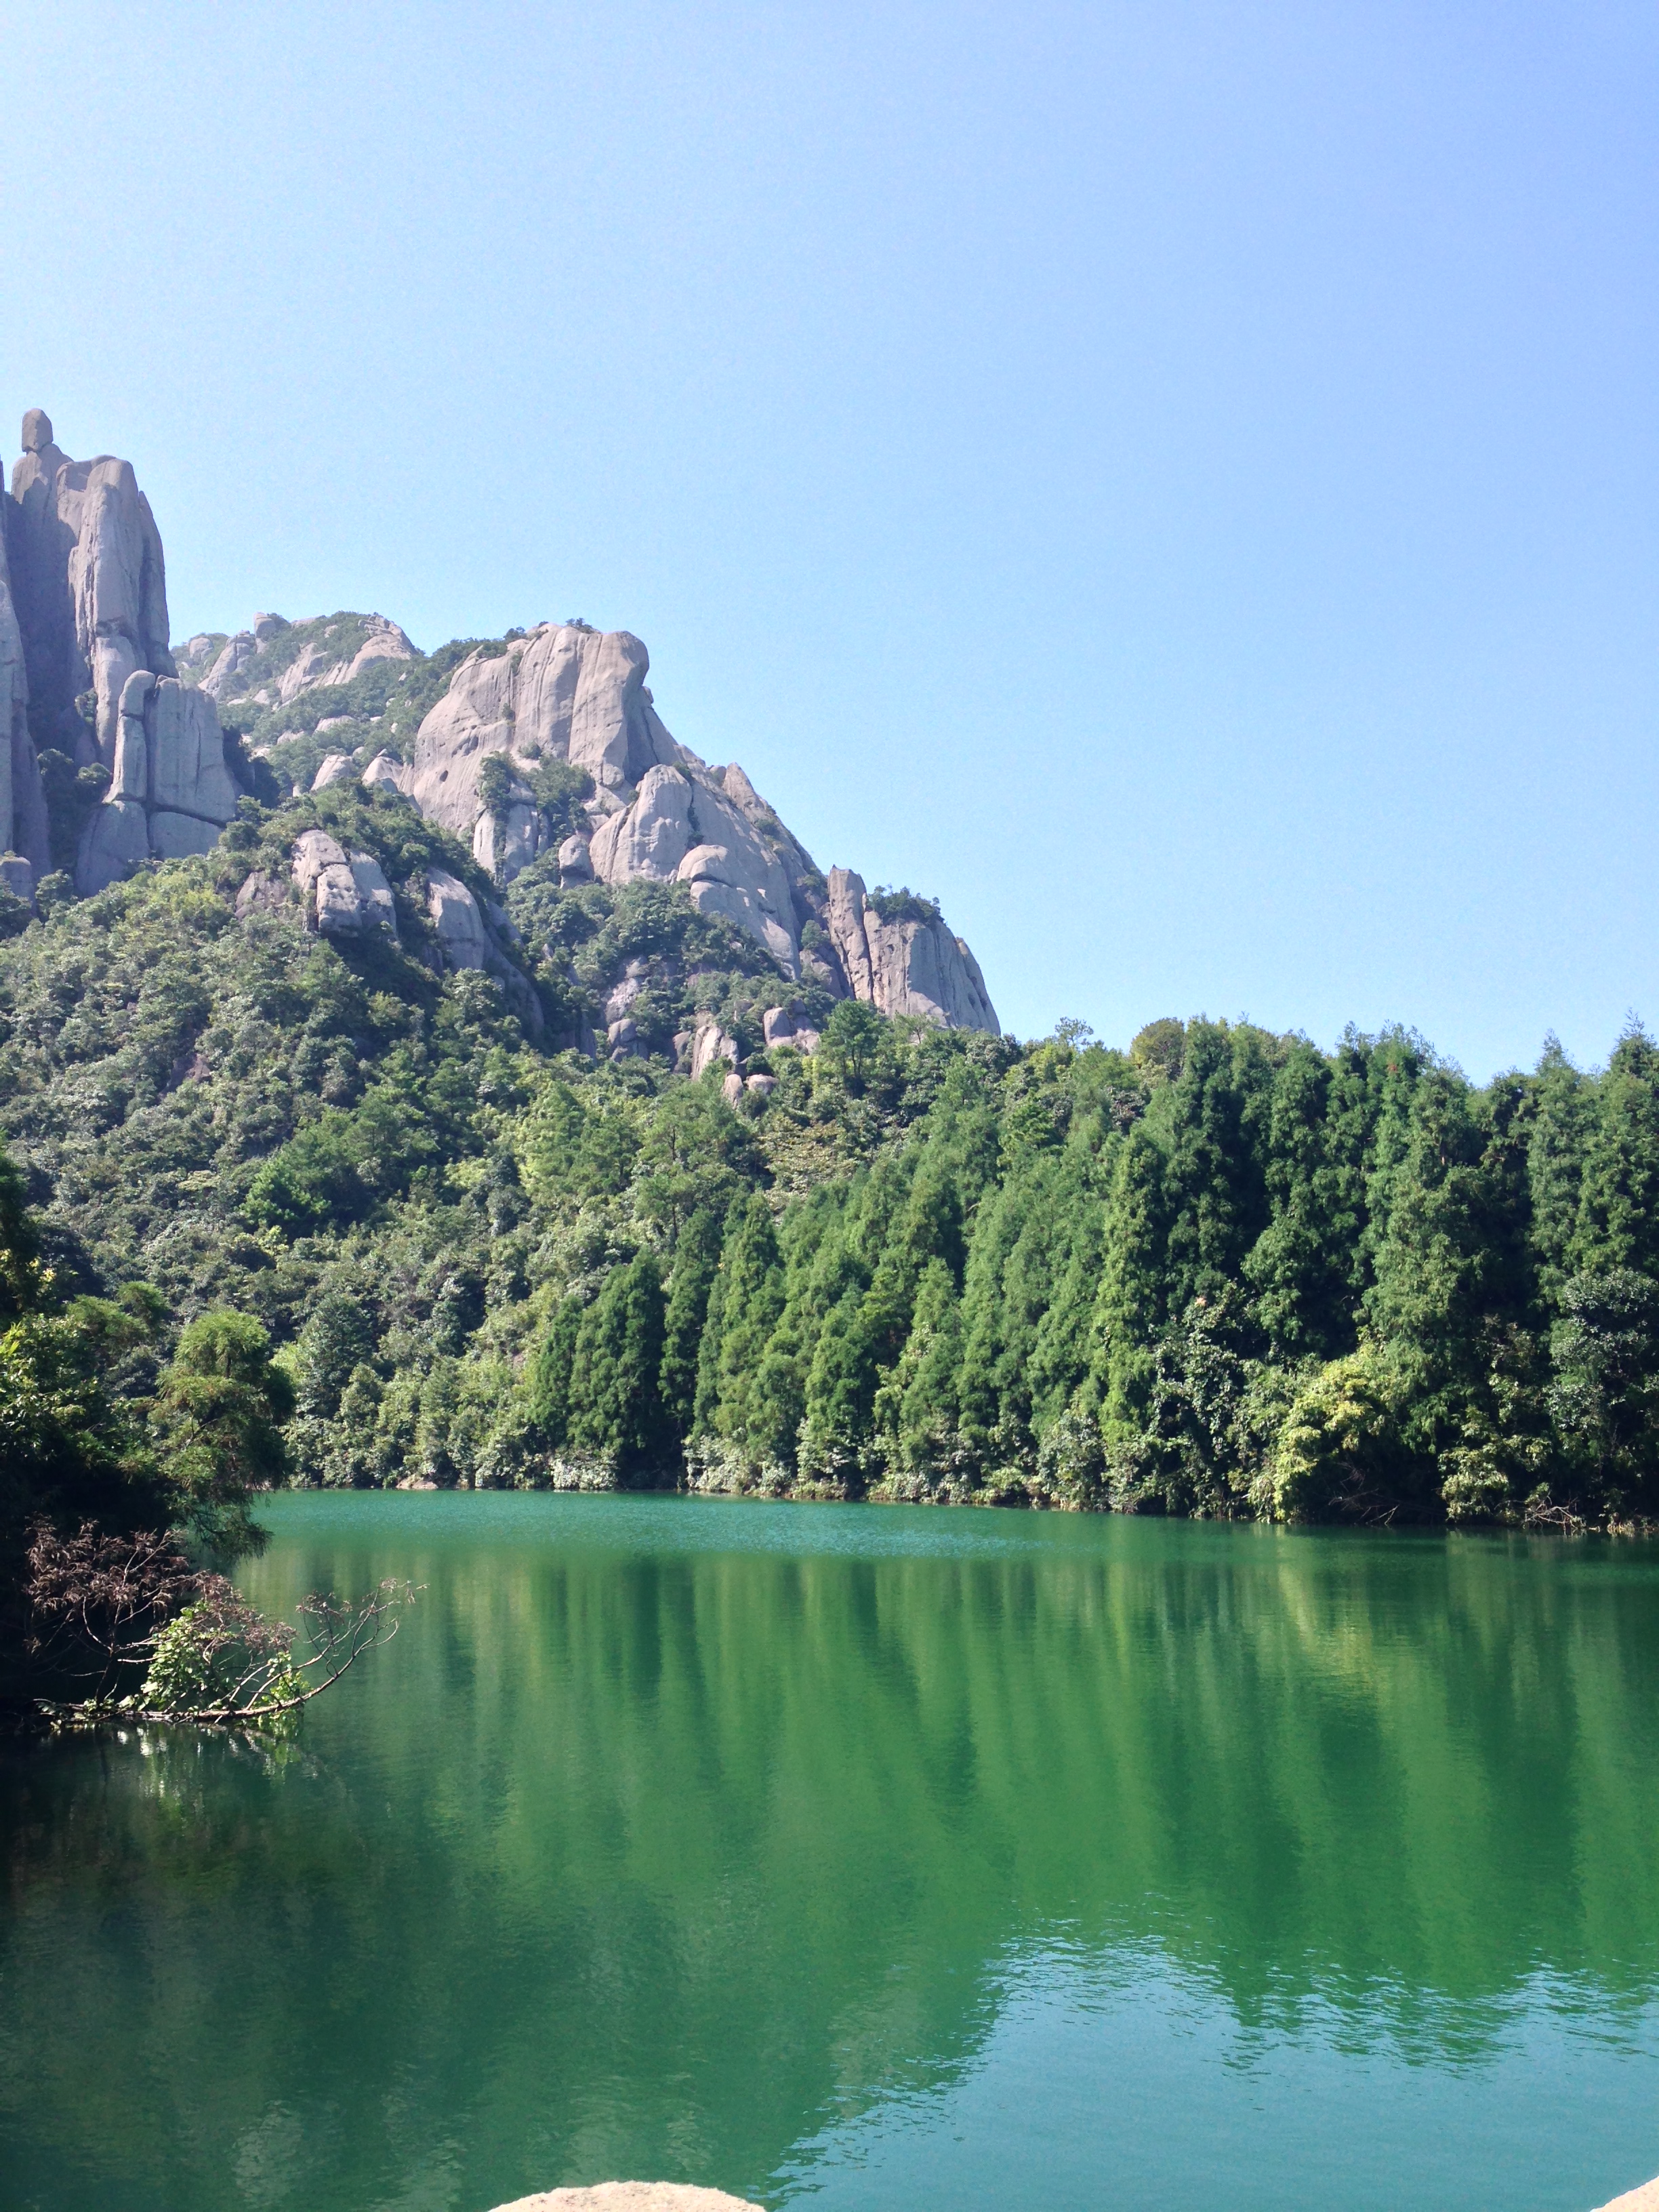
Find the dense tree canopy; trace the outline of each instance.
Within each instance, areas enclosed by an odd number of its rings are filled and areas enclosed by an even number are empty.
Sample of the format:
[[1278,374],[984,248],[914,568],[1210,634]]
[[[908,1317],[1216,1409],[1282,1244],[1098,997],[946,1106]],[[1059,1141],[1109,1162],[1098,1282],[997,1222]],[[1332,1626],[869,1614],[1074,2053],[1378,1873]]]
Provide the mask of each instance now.
[[[547,1018],[534,1038],[498,983],[476,971],[448,975],[420,932],[420,871],[471,862],[406,807],[344,795],[352,838],[378,852],[410,918],[400,945],[336,945],[307,934],[297,910],[234,912],[250,868],[273,866],[318,802],[238,825],[220,850],[52,911],[0,944],[0,1118],[18,1169],[0,1174],[0,1401],[8,1544],[32,1513],[153,1514],[236,1541],[247,1491],[264,1482],[692,1486],[769,1493],[1040,1503],[1197,1514],[1618,1526],[1659,1516],[1659,1047],[1633,1026],[1601,1072],[1577,1070],[1552,1042],[1535,1071],[1474,1087],[1413,1034],[1347,1035],[1333,1052],[1243,1024],[1162,1019],[1119,1052],[1073,1024],[1034,1045],[890,1023],[857,1004],[819,1010],[821,1049],[762,1051],[761,1014],[793,987],[669,886],[568,891],[534,870],[507,894]],[[720,1064],[697,1082],[673,1072],[672,1029],[715,1017],[775,1085],[728,1099]],[[645,1050],[598,1064],[562,1046],[627,969]]]

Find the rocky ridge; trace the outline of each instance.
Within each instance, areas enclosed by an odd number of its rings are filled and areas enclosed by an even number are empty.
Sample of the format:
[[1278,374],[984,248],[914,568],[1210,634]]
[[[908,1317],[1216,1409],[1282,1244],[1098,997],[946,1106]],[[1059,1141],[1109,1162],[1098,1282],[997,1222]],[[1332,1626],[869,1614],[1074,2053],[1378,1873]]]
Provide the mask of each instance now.
[[[559,889],[648,882],[680,886],[697,912],[729,921],[757,941],[786,981],[915,1021],[999,1033],[979,965],[930,901],[870,891],[851,870],[821,871],[736,763],[714,767],[673,738],[656,709],[641,641],[570,620],[423,655],[386,617],[343,614],[299,623],[264,612],[244,632],[198,634],[175,653],[169,644],[162,541],[130,464],[107,456],[75,463],[56,445],[48,417],[30,410],[0,532],[0,878],[24,898],[72,841],[76,889],[88,896],[145,862],[210,850],[244,798],[355,781],[397,792],[464,842],[501,888],[532,870]],[[392,905],[362,874],[367,855],[312,850],[294,851],[294,880],[312,927],[343,935],[386,925]],[[490,921],[456,878],[432,891],[434,921],[452,965],[501,966],[506,916]],[[791,1018],[791,1041],[808,1050],[817,1034],[805,1013]],[[606,1027],[611,1050],[629,1049],[625,1008]]]

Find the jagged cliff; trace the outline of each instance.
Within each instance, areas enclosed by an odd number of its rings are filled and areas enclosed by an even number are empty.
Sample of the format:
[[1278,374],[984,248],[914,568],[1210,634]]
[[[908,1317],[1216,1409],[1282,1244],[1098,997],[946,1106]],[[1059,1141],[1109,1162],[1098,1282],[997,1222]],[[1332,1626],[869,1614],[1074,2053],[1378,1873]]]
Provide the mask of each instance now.
[[[654,707],[641,641],[568,621],[425,655],[385,616],[339,615],[299,624],[262,613],[247,631],[195,636],[175,655],[169,642],[161,538],[130,464],[108,457],[76,463],[56,445],[49,418],[29,411],[0,538],[0,836],[14,856],[8,887],[26,896],[72,836],[76,888],[89,895],[145,862],[209,850],[245,795],[282,793],[350,777],[402,792],[426,817],[468,842],[479,865],[501,887],[534,866],[560,886],[650,881],[682,885],[693,907],[747,931],[788,980],[866,1001],[884,1013],[996,1034],[999,1025],[977,963],[930,901],[876,893],[845,868],[824,875],[735,763],[714,768],[673,738]],[[295,854],[309,912],[320,929],[362,927],[362,900],[317,897],[315,867]]]
[[244,793],[210,699],[180,684],[169,646],[164,562],[160,533],[130,463],[107,455],[77,463],[58,448],[46,414],[32,409],[22,422],[23,453],[15,466],[3,519],[9,589],[0,613],[0,674],[11,720],[9,791],[0,792],[0,831],[25,868],[8,870],[9,889],[23,892],[57,860],[44,769],[58,763],[73,781],[65,796],[80,801],[74,866],[77,888],[93,892],[144,861],[211,849]]

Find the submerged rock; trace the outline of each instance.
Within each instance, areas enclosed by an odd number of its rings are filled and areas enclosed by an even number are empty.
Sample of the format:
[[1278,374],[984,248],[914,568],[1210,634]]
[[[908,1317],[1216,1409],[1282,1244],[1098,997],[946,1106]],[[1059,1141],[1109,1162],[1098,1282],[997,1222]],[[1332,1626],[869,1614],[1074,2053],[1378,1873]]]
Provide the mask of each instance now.
[[615,2182],[558,2189],[521,2198],[498,2209],[498,2212],[763,2212],[761,2207],[714,2189],[665,2183]]
[[1600,2208],[1598,2212],[1659,2212],[1659,2178],[1645,2185],[1623,2194]]

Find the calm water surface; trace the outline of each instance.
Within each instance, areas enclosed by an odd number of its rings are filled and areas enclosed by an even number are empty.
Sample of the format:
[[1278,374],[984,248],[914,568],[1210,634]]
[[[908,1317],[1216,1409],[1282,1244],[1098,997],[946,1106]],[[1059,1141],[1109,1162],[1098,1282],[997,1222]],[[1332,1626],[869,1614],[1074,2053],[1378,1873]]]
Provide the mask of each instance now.
[[624,1498],[378,1495],[279,1498],[270,1551],[244,1578],[267,1607],[398,1574],[426,1586],[404,1634],[310,1711],[299,1744],[271,1755],[185,1735],[9,1750],[0,1759],[0,2204],[65,2212],[472,2212],[555,2184],[633,2174],[707,2181],[778,2208],[1206,2212],[1577,2212],[1659,2170],[1659,1561],[1653,1548],[1310,1534],[1120,1519]]

